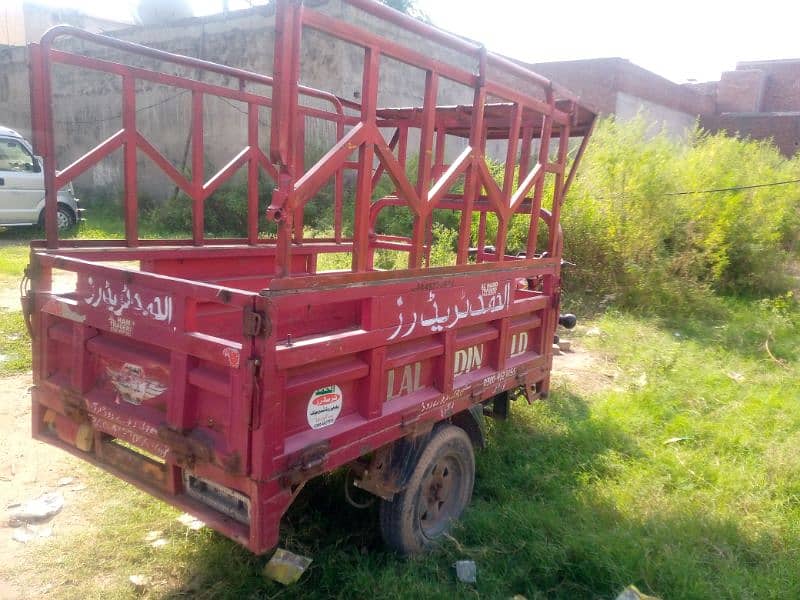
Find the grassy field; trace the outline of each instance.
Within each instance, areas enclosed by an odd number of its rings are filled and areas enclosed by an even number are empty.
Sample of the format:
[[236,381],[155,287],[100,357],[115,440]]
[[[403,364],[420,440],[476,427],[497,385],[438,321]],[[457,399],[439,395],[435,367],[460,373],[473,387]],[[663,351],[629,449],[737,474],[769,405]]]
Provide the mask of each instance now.
[[0,347],[0,376],[23,372],[30,370],[31,361],[30,348],[30,340],[26,331],[21,311],[11,311],[0,309]]
[[[30,341],[24,326],[21,310],[7,310],[0,307],[0,376],[26,371],[30,369]],[[16,291],[25,266],[28,260],[28,246],[24,235],[31,236],[30,232],[12,231],[0,231],[0,288],[12,297],[17,298]]]
[[[299,583],[287,589],[265,580],[260,573],[265,563],[210,530],[190,531],[175,521],[177,512],[87,465],[78,475],[90,485],[84,496],[87,521],[77,534],[59,535],[29,551],[24,570],[0,564],[0,576],[31,590],[51,581],[50,598],[332,598],[439,598],[443,597],[612,598],[629,583],[663,598],[800,598],[800,371],[800,313],[790,297],[770,300],[716,300],[710,317],[676,315],[662,320],[609,310],[585,322],[573,338],[615,377],[602,377],[591,386],[561,381],[549,399],[531,406],[516,401],[510,422],[490,424],[490,446],[479,454],[474,500],[452,537],[437,552],[407,562],[384,551],[376,529],[377,507],[359,511],[343,502],[341,473],[331,475],[309,484],[285,519],[281,545],[315,560]],[[0,362],[0,374],[28,370],[27,338],[18,312],[0,313],[2,354],[14,357]],[[25,240],[17,238],[0,247],[0,276],[11,285],[26,261]],[[476,560],[479,580],[475,587],[456,583],[452,563],[460,558]],[[154,550],[144,538],[151,530],[162,530],[169,544]],[[144,592],[136,592],[127,579],[137,573],[151,580]]]

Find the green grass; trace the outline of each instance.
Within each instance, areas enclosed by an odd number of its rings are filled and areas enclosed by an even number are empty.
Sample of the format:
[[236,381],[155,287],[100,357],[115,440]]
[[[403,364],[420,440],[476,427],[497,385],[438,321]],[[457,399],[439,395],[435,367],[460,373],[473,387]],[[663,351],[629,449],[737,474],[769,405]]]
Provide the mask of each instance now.
[[[87,526],[78,536],[57,537],[30,554],[27,570],[14,576],[19,581],[55,581],[52,598],[135,597],[127,576],[142,573],[153,581],[144,596],[155,598],[362,598],[512,597],[515,593],[534,598],[613,598],[628,583],[664,598],[800,598],[800,456],[800,381],[797,364],[800,317],[796,309],[763,302],[728,301],[717,307],[723,319],[683,321],[682,326],[611,311],[588,324],[600,335],[575,335],[578,342],[606,360],[618,376],[593,392],[561,381],[548,400],[530,406],[516,401],[509,422],[490,423],[490,446],[480,454],[473,503],[447,543],[431,555],[406,561],[385,552],[376,531],[376,507],[359,512],[342,501],[342,476],[336,473],[311,482],[284,520],[280,545],[315,559],[299,583],[286,589],[259,576],[264,562],[211,531],[190,532],[175,522],[175,511],[107,475],[85,468],[91,486],[86,495]],[[455,582],[452,562],[465,557],[477,561],[479,582],[474,589]],[[159,551],[143,540],[149,530],[163,530],[170,543]],[[772,358],[763,345],[769,337]]]
[[21,277],[25,266],[28,262],[29,250],[27,243],[18,242],[20,243],[11,242],[6,244],[0,245],[0,279],[8,280]]
[[31,357],[30,339],[25,328],[21,311],[9,311],[0,309],[0,376],[30,371]]

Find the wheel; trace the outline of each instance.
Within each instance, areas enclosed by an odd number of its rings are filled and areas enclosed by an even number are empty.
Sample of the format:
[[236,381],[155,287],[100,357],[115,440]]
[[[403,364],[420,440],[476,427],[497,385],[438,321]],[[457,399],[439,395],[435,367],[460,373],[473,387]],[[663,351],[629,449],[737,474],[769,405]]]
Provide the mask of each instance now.
[[[76,223],[76,219],[72,210],[68,206],[61,204],[57,204],[57,225],[58,231],[66,231],[72,228]],[[45,225],[45,208],[40,213],[38,226],[43,229]]]
[[471,499],[473,489],[475,470],[474,452],[468,435],[459,427],[448,425],[437,430],[421,454],[407,486],[390,501],[382,500],[380,508],[380,525],[383,539],[390,548],[403,555],[410,555],[419,553],[436,544],[450,528],[453,521],[457,520]]
[[72,228],[76,222],[75,217],[71,209],[63,205],[58,205],[57,210],[57,225],[59,231],[66,231]]

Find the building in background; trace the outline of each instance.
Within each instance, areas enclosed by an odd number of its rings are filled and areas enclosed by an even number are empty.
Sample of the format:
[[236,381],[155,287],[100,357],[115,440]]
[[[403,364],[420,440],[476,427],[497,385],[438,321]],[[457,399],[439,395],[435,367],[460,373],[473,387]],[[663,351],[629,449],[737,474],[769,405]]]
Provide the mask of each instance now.
[[603,115],[614,115],[623,122],[640,114],[654,123],[654,129],[662,127],[675,137],[682,137],[695,126],[698,116],[714,110],[713,99],[700,91],[680,85],[634,64],[624,58],[600,58],[579,60],[528,64],[533,70],[563,85],[588,102]]
[[702,83],[678,84],[621,58],[594,59],[530,64],[532,69],[572,90],[603,113],[625,121],[640,113],[659,127],[663,126],[670,134],[681,136],[699,120],[700,125],[711,132],[724,131],[729,134],[756,139],[772,139],[785,156],[793,156],[800,148],[800,59],[747,62],[739,63],[734,71],[723,73],[719,81]]
[[713,113],[702,114],[701,125],[711,131],[725,131],[730,134],[757,139],[773,139],[778,148],[787,156],[792,156],[800,150],[800,59],[740,62],[735,70],[723,73],[720,81],[693,85],[694,88],[714,99],[715,109]]
[[77,9],[55,7],[31,2],[25,2],[10,0],[5,0],[0,6],[0,46],[22,46],[39,40],[44,32],[51,27],[58,24],[68,24],[80,27],[94,33],[108,32],[130,26],[131,22],[122,22],[99,18],[84,13]]

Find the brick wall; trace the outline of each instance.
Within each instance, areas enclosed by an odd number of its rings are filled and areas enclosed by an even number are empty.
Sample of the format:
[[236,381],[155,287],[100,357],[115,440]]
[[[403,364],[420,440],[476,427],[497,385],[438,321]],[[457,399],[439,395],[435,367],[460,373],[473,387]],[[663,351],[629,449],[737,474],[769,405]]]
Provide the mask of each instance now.
[[756,139],[772,139],[781,152],[790,157],[800,151],[800,59],[738,63],[735,71],[723,73],[720,81],[694,85],[695,90],[712,94],[716,100],[715,111],[702,115],[701,126],[713,132],[724,131],[729,134]]
[[701,126],[712,132],[724,131],[731,135],[745,138],[762,139],[771,139],[784,155],[791,157],[800,149],[800,114],[772,113],[728,113],[719,115],[706,115],[701,118]]
[[752,69],[748,70],[740,70],[723,73],[717,88],[716,101],[716,112],[720,113],[731,112],[762,112],[767,78],[767,74],[762,69]]
[[794,60],[780,60],[738,63],[736,72],[744,72],[756,70],[763,72],[767,78],[764,92],[762,112],[789,112],[800,111],[800,59]]

